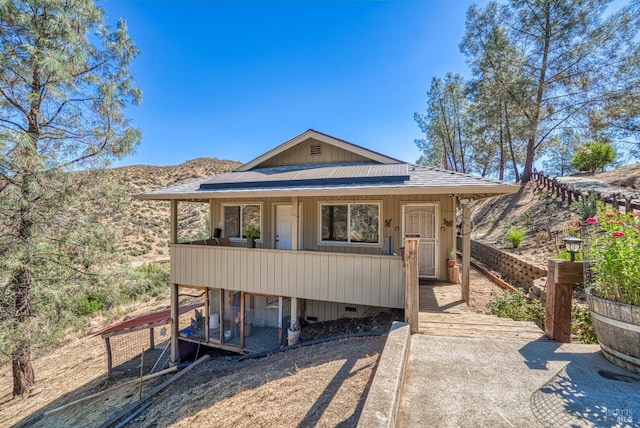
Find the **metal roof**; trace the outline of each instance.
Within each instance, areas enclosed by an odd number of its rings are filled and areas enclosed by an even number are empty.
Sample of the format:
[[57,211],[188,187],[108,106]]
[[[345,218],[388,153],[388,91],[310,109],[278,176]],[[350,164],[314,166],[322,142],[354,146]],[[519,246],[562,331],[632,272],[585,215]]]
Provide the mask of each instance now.
[[[519,186],[481,177],[412,164],[401,163],[388,165],[376,164],[326,164],[297,166],[275,167],[243,172],[233,172],[151,191],[136,195],[136,199],[161,200],[181,199],[186,200],[204,200],[212,198],[250,198],[292,196],[311,196],[345,194],[364,195],[407,194],[457,194],[472,198],[478,198],[518,192]],[[333,172],[335,180],[321,174]],[[348,173],[358,174],[353,179],[349,179]],[[273,171],[270,176],[264,171]],[[266,180],[258,180],[259,176]],[[306,180],[299,179],[306,176]]]
[[382,164],[370,162],[364,163],[312,164],[258,168],[249,171],[227,172],[200,183],[199,190],[205,190],[240,189],[309,186],[352,185],[371,183],[401,183],[410,179],[407,164]]

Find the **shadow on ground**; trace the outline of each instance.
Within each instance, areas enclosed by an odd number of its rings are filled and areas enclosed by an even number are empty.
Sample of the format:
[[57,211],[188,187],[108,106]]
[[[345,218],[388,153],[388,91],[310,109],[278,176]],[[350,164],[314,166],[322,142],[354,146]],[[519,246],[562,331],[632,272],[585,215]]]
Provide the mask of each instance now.
[[530,408],[536,418],[546,426],[628,426],[635,427],[640,426],[640,375],[634,374],[612,364],[603,357],[601,352],[571,352],[572,345],[562,345],[556,342],[540,343],[532,342],[519,349],[525,359],[525,363],[531,370],[547,370],[548,363],[556,361],[568,363],[530,396]]
[[[132,421],[129,426],[164,426],[183,423],[199,416],[199,412],[204,411],[223,402],[229,414],[253,411],[249,408],[240,410],[233,404],[226,404],[240,394],[250,395],[253,389],[262,394],[273,395],[273,401],[282,396],[280,403],[268,403],[266,397],[251,397],[257,410],[261,407],[272,406],[276,412],[292,403],[299,402],[301,406],[287,424],[291,425],[298,421],[300,426],[315,426],[322,418],[327,419],[327,410],[345,384],[369,369],[371,373],[365,383],[356,388],[359,395],[352,403],[351,409],[331,426],[354,426],[359,418],[386,336],[380,336],[346,339],[293,349],[263,358],[240,361],[236,358],[223,357],[215,358],[193,370],[153,398],[151,406]],[[53,427],[81,426],[86,427],[97,427],[125,406],[138,399],[138,385],[125,386],[112,393],[70,407],[58,413],[44,417],[45,412],[104,389],[107,376],[103,376],[70,393],[59,398],[43,408],[36,414],[19,422],[16,426]],[[311,368],[319,369],[331,362],[334,368],[325,378],[326,385],[309,379],[297,382],[300,386],[286,384],[289,378],[293,379],[298,372]],[[230,420],[217,420],[214,426],[235,426],[244,425]],[[145,383],[143,394],[149,390],[167,378],[163,378]],[[195,425],[212,426],[201,417]],[[272,383],[274,391],[268,391]]]

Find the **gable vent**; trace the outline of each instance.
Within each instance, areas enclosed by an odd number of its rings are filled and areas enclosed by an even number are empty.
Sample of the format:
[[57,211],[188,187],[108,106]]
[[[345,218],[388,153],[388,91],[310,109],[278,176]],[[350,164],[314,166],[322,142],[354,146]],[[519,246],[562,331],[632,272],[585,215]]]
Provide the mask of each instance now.
[[322,155],[322,146],[320,145],[311,145],[310,148],[310,154],[313,156],[317,156]]

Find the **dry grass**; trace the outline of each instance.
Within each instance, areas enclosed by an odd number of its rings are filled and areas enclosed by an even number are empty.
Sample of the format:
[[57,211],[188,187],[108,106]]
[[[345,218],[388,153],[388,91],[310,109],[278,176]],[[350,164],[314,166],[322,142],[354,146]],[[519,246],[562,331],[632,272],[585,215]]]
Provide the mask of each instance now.
[[[302,425],[307,426],[351,426],[356,423],[385,340],[385,336],[379,337],[346,339],[287,351],[264,358],[240,362],[234,359],[215,359],[197,368],[153,399],[153,404],[133,422],[133,426],[210,426],[225,427]],[[45,418],[39,416],[44,412],[100,390],[106,387],[104,346],[100,338],[87,337],[73,341],[66,346],[34,361],[40,384],[46,388],[39,394],[26,399],[10,399],[10,382],[3,382],[2,392],[4,401],[0,406],[0,426],[19,425],[42,427],[97,426],[125,405],[138,399],[137,386],[126,386],[111,393],[68,408]],[[158,379],[144,385],[145,392],[164,379]],[[7,376],[9,367],[4,367],[2,373]]]

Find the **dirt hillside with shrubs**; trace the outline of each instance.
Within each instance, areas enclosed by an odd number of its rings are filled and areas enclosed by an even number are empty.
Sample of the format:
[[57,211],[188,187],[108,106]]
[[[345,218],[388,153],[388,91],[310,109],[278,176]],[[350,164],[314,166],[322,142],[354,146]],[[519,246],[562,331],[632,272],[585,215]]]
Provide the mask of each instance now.
[[[134,262],[168,259],[168,246],[170,226],[169,202],[133,200],[132,196],[142,192],[185,182],[233,170],[241,165],[239,162],[214,158],[197,158],[175,166],[155,166],[137,165],[111,169],[112,177],[123,186],[127,196],[121,211],[111,217],[100,219],[115,225],[122,233],[122,251]],[[194,237],[206,230],[207,205],[198,203],[181,203],[179,207],[179,236]]]

